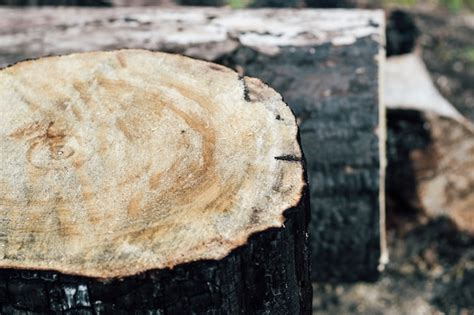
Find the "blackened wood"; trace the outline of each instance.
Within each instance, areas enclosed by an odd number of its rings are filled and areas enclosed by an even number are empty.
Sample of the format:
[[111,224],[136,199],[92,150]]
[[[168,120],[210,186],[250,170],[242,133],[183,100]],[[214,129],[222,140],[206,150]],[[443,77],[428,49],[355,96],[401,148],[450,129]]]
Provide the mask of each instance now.
[[182,5],[197,6],[221,6],[225,4],[225,1],[221,0],[178,0],[178,3]]
[[427,122],[420,111],[403,109],[391,109],[387,111],[387,157],[388,161],[387,168],[387,176],[386,183],[388,198],[398,203],[397,210],[407,212],[414,211],[413,207],[418,201],[416,194],[416,182],[414,174],[413,165],[410,159],[411,153],[416,150],[426,150],[431,141],[430,132],[425,127]]
[[303,1],[301,0],[254,0],[250,3],[250,7],[264,7],[279,8],[298,7],[302,7],[303,5]]
[[245,74],[259,77],[281,92],[294,111],[299,121],[303,148],[307,160],[311,194],[312,217],[310,226],[312,277],[318,280],[342,280],[373,279],[377,278],[381,255],[379,222],[380,218],[380,146],[383,141],[377,131],[381,123],[379,119],[379,64],[377,60],[381,48],[379,42],[367,37],[347,46],[336,46],[329,44],[315,46],[282,48],[279,54],[269,57],[249,48],[242,48],[218,61],[228,66],[242,66]]
[[337,8],[354,7],[356,6],[355,1],[351,0],[306,0],[305,2],[308,7],[321,8]]
[[387,28],[386,32],[387,36],[386,40],[387,42],[387,56],[407,54],[413,51],[415,47],[417,39],[419,35],[419,31],[412,16],[409,13],[402,10],[394,10],[390,15],[387,21]]

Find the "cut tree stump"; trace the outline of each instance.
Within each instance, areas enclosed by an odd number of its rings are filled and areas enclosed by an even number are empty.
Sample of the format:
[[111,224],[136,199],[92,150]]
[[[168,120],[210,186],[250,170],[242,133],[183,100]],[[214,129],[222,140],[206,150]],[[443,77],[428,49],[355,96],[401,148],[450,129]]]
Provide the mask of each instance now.
[[0,186],[0,302],[2,314],[65,312],[69,314],[151,314],[205,313],[214,314],[311,314],[311,284],[309,278],[307,225],[309,213],[307,188],[295,117],[283,102],[280,95],[257,79],[239,76],[236,72],[219,65],[179,56],[140,50],[121,50],[112,52],[97,52],[45,58],[20,63],[0,71]]
[[474,125],[464,117],[446,100],[436,90],[420,57],[416,53],[389,58],[386,68],[386,102],[388,109],[388,160],[387,193],[391,206],[397,211],[409,211],[422,214],[432,218],[443,216],[448,217],[461,229],[474,234]]
[[82,51],[103,50],[126,47],[170,51],[216,62],[235,68],[240,74],[260,77],[280,92],[296,114],[301,130],[302,145],[308,162],[308,173],[311,189],[312,219],[310,228],[313,280],[345,280],[374,279],[387,260],[384,232],[384,177],[385,111],[381,104],[379,75],[384,57],[384,13],[380,11],[350,10],[230,10],[225,8],[183,9],[133,8],[93,9],[45,8],[32,10],[0,9],[0,65],[7,65],[24,59]]

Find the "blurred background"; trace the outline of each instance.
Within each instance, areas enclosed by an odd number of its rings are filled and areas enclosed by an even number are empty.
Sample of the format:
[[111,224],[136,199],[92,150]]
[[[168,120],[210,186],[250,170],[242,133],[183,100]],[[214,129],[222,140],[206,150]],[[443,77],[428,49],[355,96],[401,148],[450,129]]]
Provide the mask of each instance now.
[[[390,260],[384,272],[375,283],[314,283],[314,314],[456,314],[467,315],[474,314],[474,235],[459,229],[449,216],[432,217],[414,207],[390,201],[388,197],[387,226]],[[0,0],[0,5],[9,6],[93,6],[100,7],[143,6],[156,6],[171,7],[183,5],[208,6],[226,6],[237,9],[258,7],[329,8],[383,8],[387,13],[387,56],[405,55],[416,50],[425,64],[437,89],[465,118],[474,123],[474,0],[282,0],[65,0]]]
[[207,6],[229,6],[233,8],[254,7],[314,7],[318,8],[353,7],[377,7],[397,5],[398,6],[435,6],[441,8],[446,8],[455,11],[470,9],[474,9],[474,0],[1,0],[0,4],[5,5],[63,5],[86,6],[146,6],[169,5],[184,5]]

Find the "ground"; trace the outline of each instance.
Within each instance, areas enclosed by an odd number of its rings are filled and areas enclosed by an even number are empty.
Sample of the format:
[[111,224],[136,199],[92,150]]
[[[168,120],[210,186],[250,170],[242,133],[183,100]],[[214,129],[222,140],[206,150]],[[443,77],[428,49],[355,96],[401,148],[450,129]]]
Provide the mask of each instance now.
[[401,233],[393,230],[389,232],[391,260],[385,271],[376,283],[336,284],[314,285],[313,314],[366,314],[401,315],[456,314],[467,315],[474,314],[474,237],[458,232],[454,226],[446,218],[424,223],[407,233]]

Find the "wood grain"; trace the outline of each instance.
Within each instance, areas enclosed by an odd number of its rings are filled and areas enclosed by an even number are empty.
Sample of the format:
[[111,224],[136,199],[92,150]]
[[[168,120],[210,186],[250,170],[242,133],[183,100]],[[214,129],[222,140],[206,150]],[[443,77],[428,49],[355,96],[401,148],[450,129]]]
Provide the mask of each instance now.
[[[139,50],[123,50],[111,52],[97,52],[46,58],[24,62],[0,71],[0,163],[2,167],[0,171],[0,268],[51,269],[66,273],[103,278],[131,275],[150,269],[170,267],[191,261],[221,258],[240,245],[253,233],[282,225],[284,211],[299,203],[304,183],[295,119],[278,94],[256,79],[239,77],[236,73],[224,67],[180,56]],[[294,156],[300,160],[281,160],[277,156]],[[252,96],[251,101],[244,94],[247,89]]]

